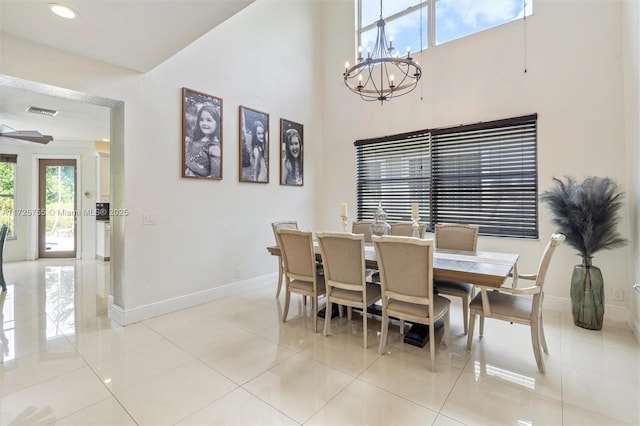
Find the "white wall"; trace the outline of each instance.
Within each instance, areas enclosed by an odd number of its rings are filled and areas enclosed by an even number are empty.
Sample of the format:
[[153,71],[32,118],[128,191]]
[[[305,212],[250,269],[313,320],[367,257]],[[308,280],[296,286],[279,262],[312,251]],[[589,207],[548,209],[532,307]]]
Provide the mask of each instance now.
[[[340,202],[349,202],[350,216],[355,217],[355,140],[434,127],[440,127],[538,113],[538,146],[539,190],[544,190],[552,184],[552,177],[569,175],[581,178],[591,175],[612,177],[625,187],[627,182],[625,137],[621,34],[622,1],[586,1],[578,3],[570,0],[539,0],[534,2],[534,15],[526,20],[526,73],[524,73],[524,22],[519,21],[445,44],[416,55],[423,68],[423,78],[415,92],[384,104],[364,102],[344,87],[341,76],[345,61],[353,62],[354,53],[353,38],[354,7],[351,0],[338,0],[325,3],[324,18],[324,151],[322,213],[317,227],[338,229],[338,211]],[[629,247],[597,253],[593,263],[602,269],[607,293],[605,318],[627,322],[630,282]],[[479,249],[520,252],[519,271],[534,273],[545,245],[553,230],[547,210],[540,208],[540,241],[480,237]],[[569,289],[572,266],[580,262],[573,249],[565,245],[556,252],[547,277],[545,306],[569,311]],[[624,208],[620,230],[624,236],[629,236],[629,213]],[[611,294],[614,288],[625,289],[626,301],[613,301]]]
[[[636,0],[625,0],[623,12],[623,41],[625,110],[626,108],[625,121],[626,139],[629,154],[627,158],[629,173],[627,184],[629,188],[629,212],[631,219],[631,226],[632,244],[630,254],[633,282],[640,283],[640,169],[640,124],[639,118],[640,114],[640,3]],[[640,342],[640,294],[632,291],[630,297],[630,323],[638,341]]]
[[[526,75],[524,70],[523,21],[516,22],[428,50],[418,57],[425,73],[420,87],[410,95],[384,104],[365,103],[345,88],[341,76],[345,60],[353,61],[354,4],[352,0],[313,1],[259,0],[148,74],[143,75],[8,38],[2,41],[3,56],[21,59],[0,62],[0,73],[67,88],[124,102],[123,161],[115,166],[124,184],[111,192],[131,213],[122,221],[120,254],[124,263],[117,275],[122,278],[121,321],[126,323],[207,300],[238,288],[275,280],[276,262],[264,250],[273,240],[269,222],[282,219],[297,219],[304,229],[340,230],[339,204],[348,201],[351,219],[355,218],[355,140],[415,130],[539,113],[539,183],[541,191],[551,185],[552,176],[608,176],[627,183],[625,134],[622,52],[622,1],[583,1],[578,9],[574,0],[536,0],[534,15],[527,20]],[[224,180],[217,182],[181,178],[181,87],[198,90],[223,98]],[[270,184],[238,183],[238,109],[239,104],[270,113]],[[305,124],[305,185],[301,188],[279,186],[277,159],[280,117]],[[593,262],[603,270],[608,295],[613,288],[623,288],[628,296],[624,303],[607,299],[607,319],[626,320],[630,277],[630,248],[598,253]],[[480,249],[521,252],[520,271],[534,271],[552,227],[545,209],[540,210],[540,242],[481,237]],[[558,251],[548,274],[546,307],[555,306],[568,312],[569,279],[573,265],[580,261],[566,245]],[[155,213],[157,225],[142,226],[142,213]],[[625,209],[620,231],[629,236],[629,213]]]
[[[321,135],[319,109],[320,91],[313,82],[318,79],[319,21],[316,17],[317,3],[285,1],[259,1],[144,76],[140,85],[139,98],[126,105],[127,117],[134,117],[132,124],[128,119],[125,147],[126,199],[132,213],[126,224],[127,287],[126,292],[126,309],[182,296],[207,291],[211,288],[275,273],[277,263],[264,248],[274,242],[270,222],[287,218],[298,219],[303,227],[311,228],[314,212],[314,190],[317,184],[315,160],[320,154]],[[223,181],[181,179],[181,87],[187,87],[223,98]],[[270,114],[270,167],[269,184],[238,183],[239,105],[266,112]],[[279,118],[285,118],[304,124],[305,179],[303,188],[279,186]],[[143,212],[155,213],[156,226],[142,226]]]

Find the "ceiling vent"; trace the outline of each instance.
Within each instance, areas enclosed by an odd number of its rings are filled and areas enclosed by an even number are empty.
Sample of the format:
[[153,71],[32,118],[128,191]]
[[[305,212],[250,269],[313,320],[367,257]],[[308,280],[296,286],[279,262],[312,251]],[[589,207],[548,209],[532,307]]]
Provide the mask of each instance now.
[[26,109],[27,113],[28,112],[52,117],[57,115],[60,111],[47,109],[31,106]]

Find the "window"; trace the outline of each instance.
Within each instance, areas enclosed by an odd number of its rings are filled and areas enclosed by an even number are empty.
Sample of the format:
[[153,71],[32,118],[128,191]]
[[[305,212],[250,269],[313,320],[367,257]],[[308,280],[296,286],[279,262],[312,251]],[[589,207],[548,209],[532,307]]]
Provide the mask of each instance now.
[[358,220],[371,219],[380,202],[390,221],[408,221],[411,217],[411,202],[420,203],[421,222],[427,223],[428,230],[432,231],[436,223],[468,223],[480,225],[480,234],[524,238],[538,238],[537,215],[537,114],[526,116],[448,128],[426,130],[376,139],[356,141],[357,188]]
[[0,224],[7,224],[9,227],[7,237],[11,237],[14,236],[14,224],[15,192],[15,166],[17,162],[17,156],[10,154],[0,154]]
[[358,220],[372,219],[380,202],[391,221],[410,220],[410,204],[416,202],[421,206],[420,212],[422,221],[428,221],[429,192],[431,176],[430,145],[428,132],[418,132],[389,138],[383,138],[375,140],[357,141],[357,200]]
[[[423,48],[431,47],[516,20],[532,14],[532,0],[383,0],[382,7],[386,36],[393,39],[393,45],[402,55],[409,46],[414,53]],[[359,8],[359,44],[364,52],[368,46],[374,47],[377,31],[376,23],[380,18],[380,0],[358,0]]]

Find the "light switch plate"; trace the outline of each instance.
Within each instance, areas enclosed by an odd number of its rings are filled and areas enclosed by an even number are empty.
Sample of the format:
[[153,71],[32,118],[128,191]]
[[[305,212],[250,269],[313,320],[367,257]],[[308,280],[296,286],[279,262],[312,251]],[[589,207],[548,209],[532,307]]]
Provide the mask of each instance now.
[[154,225],[156,224],[155,215],[152,213],[143,213],[143,224],[146,225]]

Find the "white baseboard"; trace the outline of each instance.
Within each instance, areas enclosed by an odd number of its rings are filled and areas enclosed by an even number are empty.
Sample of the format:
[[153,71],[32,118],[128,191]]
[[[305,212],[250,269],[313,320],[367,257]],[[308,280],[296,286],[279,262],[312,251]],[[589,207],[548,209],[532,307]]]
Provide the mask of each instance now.
[[[604,322],[619,326],[623,324],[632,329],[632,324],[630,324],[630,318],[629,309],[626,307],[605,304]],[[557,311],[570,317],[572,315],[571,310],[571,302],[569,298],[556,297],[545,294],[543,306],[545,310]]]
[[108,315],[109,319],[115,322],[120,325],[124,326],[124,311],[120,306],[114,305],[113,300],[113,296],[110,294],[108,297]]
[[109,318],[118,324],[124,326],[136,323],[151,318],[195,306],[215,300],[227,297],[250,290],[260,288],[277,282],[277,274],[271,274],[242,281],[236,282],[199,292],[157,302],[129,309],[124,309],[114,304],[111,294],[108,299],[108,304]]

